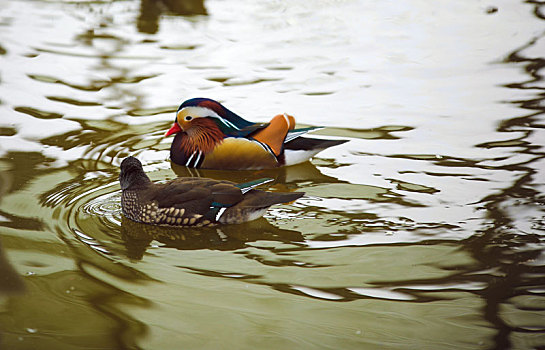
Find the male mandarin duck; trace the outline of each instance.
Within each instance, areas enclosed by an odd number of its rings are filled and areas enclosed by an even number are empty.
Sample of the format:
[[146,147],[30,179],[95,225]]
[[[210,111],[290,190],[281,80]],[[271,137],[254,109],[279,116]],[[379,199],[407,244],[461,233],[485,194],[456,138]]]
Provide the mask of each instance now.
[[276,193],[261,191],[253,188],[273,180],[263,179],[241,184],[236,184],[232,182],[205,178],[177,178],[166,183],[154,184],[144,172],[141,162],[133,156],[124,159],[121,164],[121,170],[119,178],[122,191],[121,201],[122,213],[128,218],[134,221],[153,225],[186,226],[200,227],[205,226],[212,226],[219,223],[224,224],[240,223],[253,220],[263,216],[269,207],[275,204],[287,203],[295,200],[303,196],[303,192],[285,193]]
[[260,169],[272,168],[296,164],[306,161],[324,149],[347,142],[346,140],[330,140],[301,137],[305,133],[319,128],[317,127],[295,129],[295,120],[292,116],[285,114],[276,116],[268,123],[254,123],[246,120],[229,110],[216,101],[206,98],[193,98],[184,102],[179,106],[173,126],[166,132],[165,136],[176,134],[171,146],[170,153],[171,160],[177,164],[189,167],[198,168],[239,170]]

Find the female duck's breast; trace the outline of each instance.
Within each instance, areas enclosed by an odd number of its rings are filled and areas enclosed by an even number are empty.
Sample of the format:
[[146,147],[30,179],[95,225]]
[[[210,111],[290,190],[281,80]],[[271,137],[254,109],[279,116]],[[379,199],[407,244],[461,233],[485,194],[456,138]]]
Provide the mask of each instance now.
[[225,138],[221,144],[217,146],[211,153],[207,154],[200,168],[220,169],[233,170],[274,168],[280,166],[276,157],[266,150],[262,145],[255,141],[243,138]]

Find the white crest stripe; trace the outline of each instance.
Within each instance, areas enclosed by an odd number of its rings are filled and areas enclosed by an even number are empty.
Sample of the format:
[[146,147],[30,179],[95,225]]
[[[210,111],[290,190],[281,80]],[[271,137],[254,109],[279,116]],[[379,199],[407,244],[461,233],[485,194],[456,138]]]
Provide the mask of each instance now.
[[181,109],[177,112],[177,116],[182,110],[185,110],[189,116],[190,115],[194,117],[210,117],[215,118],[222,122],[222,123],[228,127],[234,128],[238,130],[241,129],[228,120],[222,117],[210,108],[197,106],[188,106]]
[[239,128],[235,125],[229,121],[223,118],[219,117],[217,117],[220,121],[226,125],[234,128],[238,130],[240,130],[240,128]]

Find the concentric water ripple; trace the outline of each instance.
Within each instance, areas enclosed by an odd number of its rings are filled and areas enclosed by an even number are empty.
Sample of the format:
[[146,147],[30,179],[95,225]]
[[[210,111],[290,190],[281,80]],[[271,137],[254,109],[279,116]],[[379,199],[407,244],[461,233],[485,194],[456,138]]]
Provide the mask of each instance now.
[[122,216],[120,200],[121,200],[121,195],[119,191],[111,193],[105,194],[93,199],[79,208],[82,215],[85,214],[98,217],[112,224],[120,226],[121,224],[121,216]]

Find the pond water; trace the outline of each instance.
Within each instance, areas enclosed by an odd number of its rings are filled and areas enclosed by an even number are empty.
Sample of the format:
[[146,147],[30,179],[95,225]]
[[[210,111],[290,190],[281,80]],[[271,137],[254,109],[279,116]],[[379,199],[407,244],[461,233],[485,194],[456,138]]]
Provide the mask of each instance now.
[[[0,0],[0,349],[545,349],[545,194],[544,127],[545,5],[539,1],[488,0],[476,1],[264,1],[180,1],[172,0],[78,1]],[[269,171],[196,171],[172,165],[169,160],[170,138],[163,137],[180,102],[191,97],[210,97],[252,121],[268,121],[273,115],[288,111],[301,125],[324,125],[316,136],[350,140],[300,165]],[[156,228],[127,221],[120,213],[119,163],[128,155],[137,155],[154,181],[184,176],[203,176],[242,182],[269,175],[277,180],[267,190],[307,192],[294,203],[272,207],[262,220],[210,230]]]

